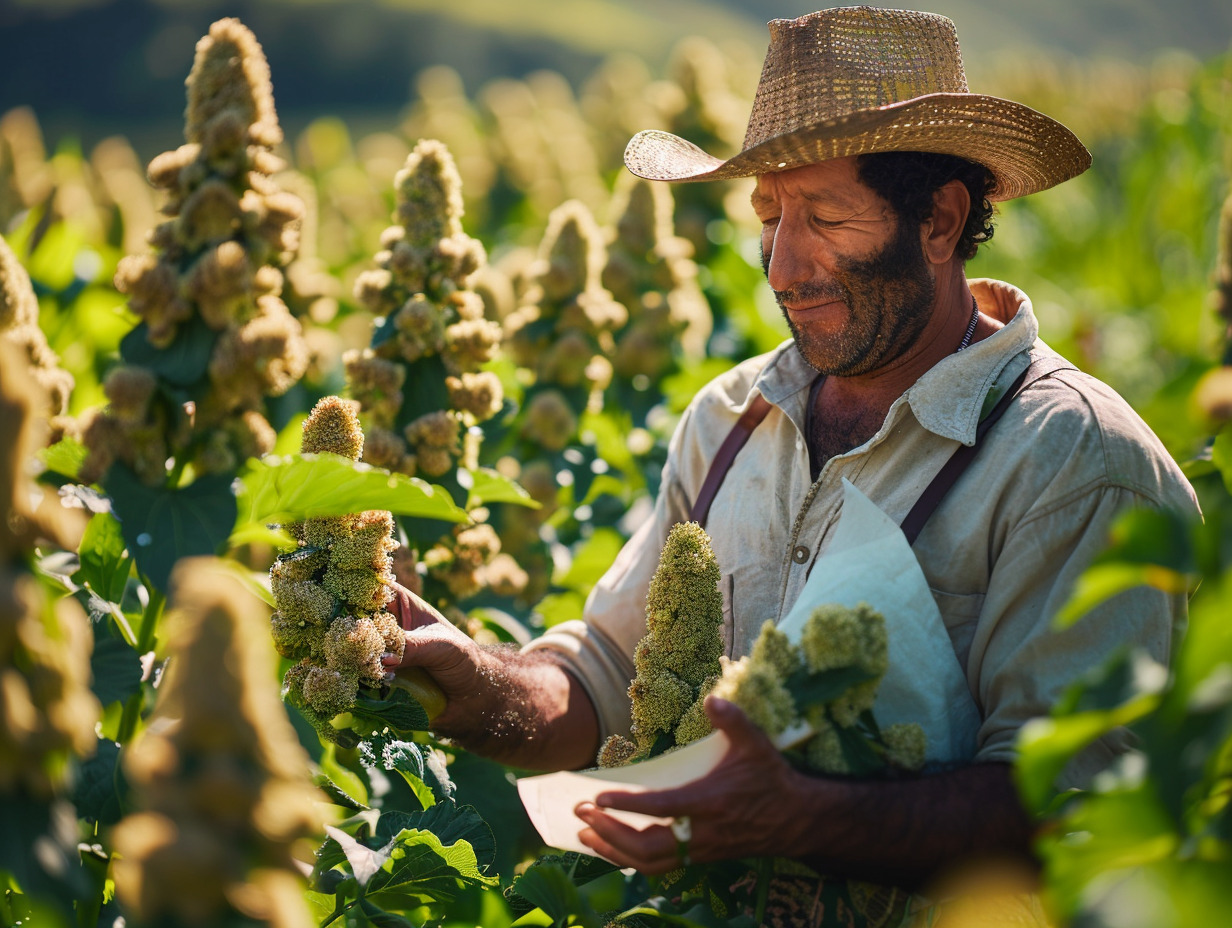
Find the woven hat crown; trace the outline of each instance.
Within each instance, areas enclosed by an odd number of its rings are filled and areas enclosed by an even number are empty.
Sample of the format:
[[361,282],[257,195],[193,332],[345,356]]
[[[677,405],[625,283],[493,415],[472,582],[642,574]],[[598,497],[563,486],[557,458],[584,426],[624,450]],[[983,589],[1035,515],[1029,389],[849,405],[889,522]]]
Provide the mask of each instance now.
[[781,134],[872,109],[935,93],[966,93],[968,89],[955,28],[952,20],[936,14],[865,7],[824,10],[795,20],[774,20],[769,23],[770,43],[746,133],[745,150]]
[[1084,172],[1091,163],[1090,154],[1069,128],[1020,103],[968,91],[955,25],[943,15],[863,6],[825,10],[792,20],[773,20],[769,25],[771,39],[741,152],[725,160],[707,153],[685,138],[655,128],[637,133],[626,147],[624,162],[632,173],[649,179],[681,182],[734,178],[785,170],[837,158],[892,151],[914,151],[954,155],[984,165],[994,177],[989,199],[1004,200],[1040,191]]

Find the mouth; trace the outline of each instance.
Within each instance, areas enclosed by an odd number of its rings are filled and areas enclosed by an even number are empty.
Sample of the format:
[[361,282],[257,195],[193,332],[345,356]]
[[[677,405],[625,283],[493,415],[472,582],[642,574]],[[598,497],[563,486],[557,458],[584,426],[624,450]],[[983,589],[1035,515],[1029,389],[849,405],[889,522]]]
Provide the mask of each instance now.
[[795,303],[781,302],[779,306],[793,318],[803,318],[847,309],[845,302],[839,298],[824,297],[816,301]]

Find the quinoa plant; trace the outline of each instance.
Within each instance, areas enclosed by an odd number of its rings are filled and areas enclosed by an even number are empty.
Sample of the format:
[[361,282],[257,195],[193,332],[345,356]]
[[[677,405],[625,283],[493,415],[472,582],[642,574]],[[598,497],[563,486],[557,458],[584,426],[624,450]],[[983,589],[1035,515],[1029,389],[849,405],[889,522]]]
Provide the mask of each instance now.
[[[375,510],[350,515],[308,518],[288,526],[298,543],[296,550],[278,557],[269,572],[276,610],[271,619],[274,644],[280,655],[297,662],[286,672],[283,683],[284,698],[297,707],[325,739],[354,744],[353,733],[370,734],[385,727],[384,721],[375,721],[357,703],[370,694],[377,703],[386,684],[382,655],[387,652],[402,656],[406,639],[396,618],[385,609],[393,597],[393,518],[390,512]],[[364,440],[354,402],[329,395],[318,402],[303,426],[303,453],[332,453],[356,462],[363,452]],[[409,675],[409,689],[432,715],[442,707],[439,690],[422,675]],[[353,713],[350,732],[330,724],[342,713]]]
[[603,392],[612,380],[613,333],[627,322],[628,312],[601,283],[605,252],[602,234],[588,209],[579,201],[570,201],[553,210],[536,260],[527,271],[528,283],[518,308],[505,320],[506,348],[519,369],[519,378],[528,384],[511,433],[500,447],[513,475],[541,505],[541,509],[509,511],[498,528],[507,548],[530,576],[526,599],[535,603],[548,589],[552,564],[543,532],[557,505],[557,475],[567,469],[574,477],[575,491],[584,495],[596,458],[593,447],[583,447],[578,427],[585,412],[601,409]]
[[0,519],[0,814],[6,837],[0,848],[0,869],[15,878],[13,890],[63,901],[64,890],[78,865],[72,812],[67,802],[78,763],[95,752],[95,728],[101,709],[91,689],[92,626],[75,601],[59,599],[35,570],[35,546],[48,543],[71,549],[81,528],[53,494],[41,490],[28,476],[35,452],[44,445],[47,398],[24,351],[0,337],[0,493],[5,518]]
[[[711,311],[698,282],[691,243],[673,233],[673,197],[669,186],[624,175],[612,205],[613,223],[601,282],[629,312],[628,322],[615,333],[614,376],[605,400],[608,410],[628,410],[634,427],[645,427],[649,412],[664,399],[664,378],[704,359],[711,328]],[[661,468],[665,448],[651,463],[655,469]]]
[[[461,504],[465,502],[457,476],[458,469],[476,470],[483,433],[479,426],[502,410],[503,388],[499,377],[484,366],[495,356],[501,337],[501,325],[484,317],[483,301],[469,283],[486,259],[482,245],[463,231],[461,182],[450,151],[438,140],[419,141],[394,181],[397,203],[393,224],[382,235],[383,250],[376,255],[377,268],[362,273],[356,283],[356,298],[379,317],[370,348],[349,352],[344,359],[349,391],[359,402],[367,427],[363,459],[371,464],[446,485]],[[520,573],[507,557],[499,559],[500,541],[482,509],[471,511],[472,521],[447,534],[434,525],[403,524],[418,570],[409,559],[402,577],[437,608],[450,609],[490,584],[515,593]]]
[[771,622],[766,622],[750,654],[737,661],[726,661],[714,694],[740,706],[758,726],[775,739],[802,722],[808,726],[793,737],[793,751],[805,768],[824,774],[873,775],[890,770],[917,771],[924,765],[926,745],[923,729],[915,723],[899,723],[879,729],[872,713],[878,687],[888,667],[888,649],[884,618],[864,602],[852,608],[829,604],[814,608],[796,645]]
[[722,651],[722,599],[718,586],[721,572],[704,529],[690,521],[672,526],[646,597],[647,634],[637,645],[634,655],[636,674],[628,689],[632,704],[632,740],[616,734],[608,738],[600,749],[599,762],[602,766],[619,766],[698,739],[712,730],[702,707],[704,699],[718,680]]
[[39,307],[29,276],[6,241],[0,236],[0,338],[17,347],[26,357],[29,372],[45,395],[43,415],[55,417],[65,414],[74,384],[72,375],[60,368],[58,358],[49,346],[45,335],[39,327]]
[[275,657],[261,628],[265,610],[230,570],[208,557],[182,560],[173,577],[169,623],[170,659],[152,722],[126,753],[123,767],[139,806],[116,826],[113,834],[117,855],[113,868],[117,895],[133,925],[262,925],[290,928],[313,925],[303,898],[305,885],[294,864],[312,850],[305,842],[320,831],[318,805],[323,798],[311,785],[308,760],[279,702],[274,679]]
[[149,235],[153,252],[123,258],[114,281],[141,322],[120,345],[123,363],[108,374],[103,386],[110,405],[86,418],[82,436],[90,453],[80,473],[83,481],[107,480],[112,466],[126,467],[147,487],[178,486],[189,468],[194,475],[232,475],[245,459],[271,450],[275,434],[265,415],[265,398],[281,395],[303,375],[308,360],[300,328],[280,297],[284,281],[282,270],[296,251],[301,203],[270,179],[284,164],[271,150],[283,139],[273,105],[268,66],[256,38],[236,19],[217,20],[199,43],[187,83],[186,144],[156,157],[149,165],[149,182],[166,193],[165,220]]

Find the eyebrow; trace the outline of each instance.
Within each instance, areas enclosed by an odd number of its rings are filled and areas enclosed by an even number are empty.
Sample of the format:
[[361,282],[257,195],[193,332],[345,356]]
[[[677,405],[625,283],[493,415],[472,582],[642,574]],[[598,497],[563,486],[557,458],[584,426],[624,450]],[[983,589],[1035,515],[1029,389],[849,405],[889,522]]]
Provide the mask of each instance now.
[[[849,200],[828,190],[823,190],[819,192],[804,192],[800,194],[804,199],[812,203],[856,209],[856,205]],[[753,209],[772,206],[777,202],[773,197],[763,193],[758,189],[754,189],[750,199]],[[858,212],[868,211],[866,207]]]

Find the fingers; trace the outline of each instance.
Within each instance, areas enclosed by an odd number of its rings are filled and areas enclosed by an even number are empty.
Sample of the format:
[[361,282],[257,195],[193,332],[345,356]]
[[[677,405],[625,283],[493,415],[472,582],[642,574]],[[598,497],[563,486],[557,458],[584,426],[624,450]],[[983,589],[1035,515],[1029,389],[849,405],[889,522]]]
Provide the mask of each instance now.
[[397,616],[404,630],[411,630],[447,621],[440,613],[409,589],[395,581],[392,585],[394,597],[387,608]]
[[417,628],[405,632],[405,643],[401,657],[388,651],[382,655],[382,664],[391,669],[407,666],[423,666],[429,668],[455,664],[459,661],[458,644],[451,632],[453,627],[447,628],[439,624]]
[[691,814],[692,810],[687,805],[691,792],[677,789],[633,793],[612,791],[600,793],[595,800],[596,805],[602,809],[615,809],[662,817],[671,817],[678,814]]
[[703,707],[713,727],[724,732],[727,736],[732,746],[731,750],[751,750],[756,751],[775,750],[768,737],[746,714],[739,706],[727,700],[709,694],[705,700]]
[[682,863],[678,842],[668,827],[656,824],[640,830],[607,815],[591,803],[582,803],[574,811],[588,826],[579,832],[579,839],[598,854],[625,868],[631,867],[647,874],[661,874],[680,867]]

